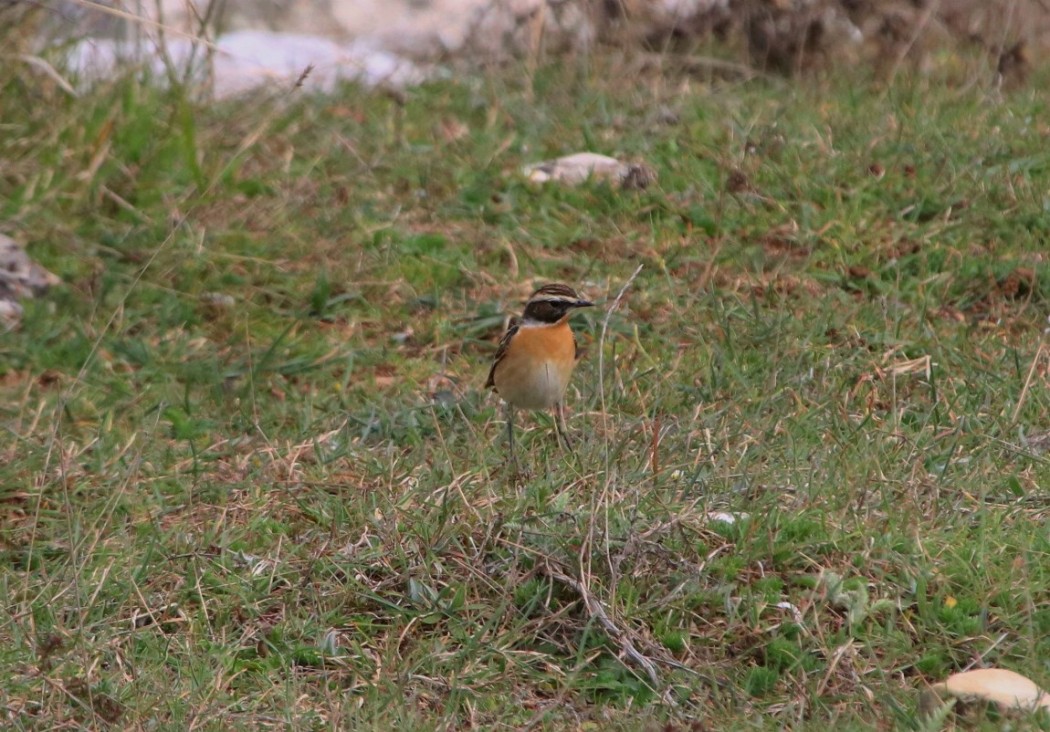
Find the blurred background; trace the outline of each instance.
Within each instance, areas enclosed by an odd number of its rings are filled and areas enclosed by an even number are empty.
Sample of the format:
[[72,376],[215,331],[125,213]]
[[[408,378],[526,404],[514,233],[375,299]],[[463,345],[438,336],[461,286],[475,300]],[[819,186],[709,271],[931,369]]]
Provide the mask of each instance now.
[[282,39],[312,37],[335,43],[354,43],[372,53],[392,54],[415,63],[491,62],[516,56],[556,51],[582,52],[596,45],[678,54],[686,62],[691,55],[714,53],[758,71],[794,75],[843,63],[865,63],[890,74],[904,63],[920,70],[960,52],[981,51],[1005,84],[1023,82],[1031,65],[1037,64],[1047,44],[1050,15],[1045,0],[912,0],[877,2],[862,0],[284,0],[157,0],[153,2],[63,2],[43,3],[8,0],[0,5],[0,27],[7,29],[8,41],[35,48],[85,37],[127,42],[167,35],[167,39],[216,39],[243,32],[266,33],[267,53],[280,54]]

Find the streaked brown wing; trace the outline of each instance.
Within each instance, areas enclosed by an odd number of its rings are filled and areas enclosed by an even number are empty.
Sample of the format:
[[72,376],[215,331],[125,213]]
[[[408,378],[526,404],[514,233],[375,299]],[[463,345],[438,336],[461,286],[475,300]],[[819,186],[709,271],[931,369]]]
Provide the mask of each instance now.
[[494,381],[494,375],[497,367],[506,354],[511,340],[517,332],[519,328],[518,322],[513,322],[503,336],[502,336],[485,384],[485,388],[492,388],[495,386]]

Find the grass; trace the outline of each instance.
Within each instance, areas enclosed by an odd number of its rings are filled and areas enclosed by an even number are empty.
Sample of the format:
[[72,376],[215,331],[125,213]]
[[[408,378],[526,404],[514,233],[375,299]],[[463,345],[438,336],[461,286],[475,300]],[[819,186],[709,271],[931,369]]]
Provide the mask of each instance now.
[[[884,86],[855,71],[837,80],[735,84],[654,71],[628,85],[618,61],[601,57],[548,63],[527,83],[516,70],[428,84],[400,98],[349,86],[332,98],[289,95],[212,105],[125,79],[74,100],[44,80],[4,72],[0,217],[65,284],[27,306],[22,328],[0,340],[1,559],[0,694],[8,727],[178,729],[922,729],[918,691],[958,669],[1006,666],[1050,687],[1050,547],[1046,319],[1050,297],[1047,111],[1039,83],[1004,97],[954,70]],[[579,455],[560,453],[546,415],[527,419],[520,443],[530,479],[508,480],[499,400],[480,390],[501,329],[535,282],[567,281],[605,304],[574,321],[586,350],[569,399]],[[515,173],[523,163],[584,149],[644,159],[659,171],[659,185],[642,192],[528,186]],[[1002,718],[982,709],[949,719],[966,728],[1001,729]],[[1050,729],[1039,719],[1012,720],[1015,729]],[[606,312],[640,264],[619,308]]]

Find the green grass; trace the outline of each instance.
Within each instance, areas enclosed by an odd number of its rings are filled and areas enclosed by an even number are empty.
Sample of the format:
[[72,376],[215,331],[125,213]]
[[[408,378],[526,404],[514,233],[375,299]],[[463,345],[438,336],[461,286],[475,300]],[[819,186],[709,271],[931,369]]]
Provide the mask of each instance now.
[[[0,339],[0,598],[0,699],[9,728],[292,729],[815,729],[919,728],[918,691],[971,664],[1008,666],[1050,687],[1049,352],[1042,348],[1050,303],[1048,110],[1038,83],[1004,98],[980,84],[902,78],[890,89],[857,75],[833,82],[723,84],[665,74],[627,84],[617,63],[596,55],[583,66],[551,62],[527,84],[517,71],[426,85],[399,99],[349,86],[337,95],[203,105],[126,79],[74,100],[37,78],[3,75],[0,217],[65,284],[27,306],[22,328]],[[521,457],[532,477],[509,480],[499,399],[481,389],[502,326],[537,281],[567,281],[604,304],[574,321],[586,350],[569,399],[578,457],[559,452],[548,416],[522,419]],[[645,160],[659,171],[659,185],[642,192],[528,186],[516,175],[521,164],[586,148]],[[998,730],[1003,719],[978,709],[955,723]],[[614,312],[605,313],[638,265],[645,265]],[[709,519],[714,510],[748,515],[732,525]],[[1010,722],[1048,730],[1047,719]]]

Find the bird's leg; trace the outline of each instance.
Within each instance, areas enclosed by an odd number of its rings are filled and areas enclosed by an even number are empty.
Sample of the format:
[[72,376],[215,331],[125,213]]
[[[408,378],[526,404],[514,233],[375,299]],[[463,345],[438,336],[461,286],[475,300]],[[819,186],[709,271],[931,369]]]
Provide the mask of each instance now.
[[508,438],[508,448],[510,463],[515,474],[519,472],[514,442],[514,430],[513,426],[514,408],[508,401],[506,404],[506,418]]
[[555,419],[557,432],[568,452],[575,455],[573,444],[569,436],[564,415],[565,410],[563,402],[559,401],[555,406]]

